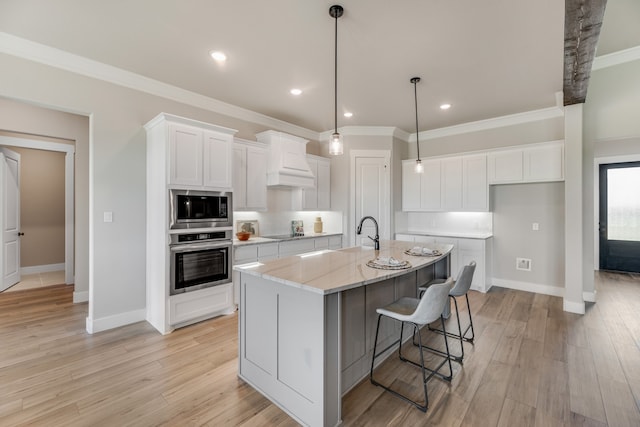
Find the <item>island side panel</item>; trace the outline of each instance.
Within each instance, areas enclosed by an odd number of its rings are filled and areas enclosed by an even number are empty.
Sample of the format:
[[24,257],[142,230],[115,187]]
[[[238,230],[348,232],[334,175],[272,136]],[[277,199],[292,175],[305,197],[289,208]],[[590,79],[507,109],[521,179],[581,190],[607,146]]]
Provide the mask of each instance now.
[[[436,278],[443,279],[449,276],[449,261],[448,256],[435,263],[394,278],[341,292],[341,305],[342,378],[341,391],[343,395],[368,376],[370,371],[377,320],[376,309],[384,306],[404,296],[417,297],[417,288]],[[383,349],[397,338],[400,330],[400,324],[387,318],[382,318],[378,341],[378,348]],[[381,363],[392,354],[397,354],[397,347],[394,347],[381,357],[376,359],[377,364]],[[411,337],[411,329],[406,327],[403,337],[405,341]]]
[[[241,272],[240,277],[240,336],[239,375],[300,423],[313,426],[338,425],[340,416],[339,369],[338,358],[338,320],[334,320],[335,325],[325,325],[326,315],[338,312],[337,296],[330,298],[312,292]],[[334,307],[325,307],[325,300],[333,301]],[[327,353],[327,349],[331,349],[332,355]]]

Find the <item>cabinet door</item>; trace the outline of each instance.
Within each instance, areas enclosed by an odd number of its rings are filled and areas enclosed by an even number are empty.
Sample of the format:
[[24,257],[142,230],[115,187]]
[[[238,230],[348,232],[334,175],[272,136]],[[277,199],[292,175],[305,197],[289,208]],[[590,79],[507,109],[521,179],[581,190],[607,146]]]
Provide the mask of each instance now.
[[441,160],[442,194],[442,207],[444,211],[462,211],[462,157],[452,157],[450,158],[445,158]]
[[415,237],[413,235],[405,234],[396,234],[395,236],[395,240],[402,241],[414,242],[415,241]]
[[330,161],[318,161],[317,166],[316,184],[317,188],[317,210],[330,210]]
[[408,160],[402,162],[402,211],[419,211],[421,208],[421,174],[416,173],[414,170],[415,160]]
[[202,131],[191,127],[178,125],[169,125],[170,143],[170,171],[169,184],[173,185],[194,186],[202,186],[203,179],[202,160]]
[[314,176],[314,186],[312,187],[303,188],[302,191],[303,204],[302,208],[309,210],[318,210],[318,195],[317,191],[318,179],[318,161],[314,159],[307,158],[307,162],[311,171]]
[[232,188],[232,157],[233,159],[231,137],[229,136],[213,132],[205,131],[203,137],[203,180],[202,185],[207,188],[228,190]]
[[532,147],[528,147],[524,149],[523,157],[524,163],[524,180],[527,182],[552,181],[562,181],[564,178],[563,145],[559,143],[555,143]]
[[458,251],[458,246],[459,244],[458,239],[454,238],[440,237],[435,237],[434,240],[436,244],[448,244],[453,245],[453,249],[450,253],[450,273],[454,280],[456,279],[459,272]]
[[246,208],[246,198],[247,176],[247,164],[246,147],[234,143],[233,152],[233,204],[234,210],[237,210]]
[[482,292],[486,292],[485,283],[485,240],[467,239],[458,239],[459,244],[458,255],[458,259],[459,269],[468,264],[472,261],[476,261],[476,267],[473,278],[471,288]]
[[441,160],[422,160],[424,170],[420,177],[420,208],[424,211],[440,211],[442,207],[441,164]]
[[463,156],[463,209],[467,211],[489,211],[488,185],[487,178],[487,162],[485,153],[484,154]]
[[489,184],[511,183],[518,182],[522,182],[523,178],[523,151],[520,149],[512,149],[514,150],[509,150],[490,152],[488,155],[488,174]]
[[247,147],[246,152],[246,207],[256,210],[265,210],[267,207],[267,189],[266,185],[267,165],[267,154],[265,149],[254,147]]

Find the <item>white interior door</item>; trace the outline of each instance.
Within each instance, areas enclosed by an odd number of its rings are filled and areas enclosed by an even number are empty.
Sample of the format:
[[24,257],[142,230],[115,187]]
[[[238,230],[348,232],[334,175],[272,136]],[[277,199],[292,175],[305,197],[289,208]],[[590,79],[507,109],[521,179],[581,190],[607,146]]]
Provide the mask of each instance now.
[[2,227],[2,243],[1,248],[2,263],[0,263],[1,273],[2,280],[0,284],[0,292],[20,281],[20,193],[19,189],[20,165],[20,155],[10,150],[0,147],[0,188],[2,188],[2,192],[0,212]]
[[353,192],[355,201],[354,211],[354,225],[355,245],[373,245],[373,243],[367,236],[375,236],[375,226],[371,220],[364,221],[361,235],[355,235],[355,229],[363,216],[373,216],[379,224],[379,235],[381,240],[390,240],[390,173],[389,169],[390,155],[388,151],[372,152],[363,151],[362,153],[353,153],[355,177],[354,183],[355,187]]

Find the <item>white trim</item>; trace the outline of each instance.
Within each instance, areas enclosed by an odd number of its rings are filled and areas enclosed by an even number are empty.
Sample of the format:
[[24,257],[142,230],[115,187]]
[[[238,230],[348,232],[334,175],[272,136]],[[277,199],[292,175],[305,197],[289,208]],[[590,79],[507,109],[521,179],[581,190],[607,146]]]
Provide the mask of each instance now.
[[640,46],[630,48],[597,57],[594,60],[592,64],[592,71],[598,70],[634,61],[636,60],[640,60]]
[[[420,132],[420,140],[422,141],[473,132],[516,125],[530,122],[546,120],[556,118],[560,118],[564,116],[564,108],[559,108],[555,106],[548,108],[519,113],[477,121],[426,131]],[[412,134],[409,142],[415,142],[415,134]]]
[[21,267],[20,270],[21,275],[26,274],[35,274],[51,272],[57,271],[61,271],[65,269],[65,263],[56,263],[58,264],[53,264],[33,266]]
[[[640,161],[640,154],[630,154],[628,155],[622,155],[599,157],[594,157],[593,181],[594,199],[593,197],[594,204],[593,208],[594,216],[593,228],[594,250],[594,270],[599,271],[599,247],[600,243],[599,238],[599,201],[600,197],[599,188],[599,168],[601,164],[610,164]],[[594,300],[588,302],[595,302],[595,297]],[[597,143],[602,141],[595,141]]]
[[578,314],[585,314],[585,306],[584,301],[582,302],[573,302],[569,301],[565,298],[564,300],[563,298],[563,311]]
[[119,327],[146,320],[146,309],[139,309],[141,310],[136,310],[109,316],[98,319],[93,319],[89,317],[86,318],[86,331],[91,334]]
[[89,291],[74,291],[73,296],[73,303],[79,303],[88,302],[89,300]]
[[492,286],[494,286],[535,293],[560,297],[564,297],[565,289],[563,285],[554,286],[534,283],[494,278],[492,278]]
[[583,292],[583,299],[585,302],[589,302],[594,303],[596,302],[597,291],[594,290],[593,292]]
[[318,140],[317,132],[230,104],[193,92],[106,64],[9,34],[4,32],[0,32],[0,52],[65,70],[118,85],[197,107],[271,128],[277,128],[283,131],[311,139]]
[[14,137],[0,135],[0,145],[6,145],[10,146],[67,153],[65,155],[65,263],[64,267],[65,273],[65,283],[70,284],[74,283],[74,269],[75,221],[74,217],[75,195],[74,187],[75,177],[74,154],[75,156],[75,145],[51,142]]
[[[368,136],[378,136],[393,137],[408,142],[411,136],[409,133],[396,127],[374,126],[346,126],[338,128],[338,132],[343,135]],[[318,134],[318,140],[322,142],[328,141],[334,130],[329,130]]]

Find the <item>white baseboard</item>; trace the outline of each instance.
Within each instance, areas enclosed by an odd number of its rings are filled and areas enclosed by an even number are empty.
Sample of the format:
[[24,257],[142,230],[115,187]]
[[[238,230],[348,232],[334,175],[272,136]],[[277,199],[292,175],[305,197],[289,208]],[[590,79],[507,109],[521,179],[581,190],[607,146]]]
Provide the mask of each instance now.
[[595,303],[596,301],[596,296],[597,292],[595,290],[592,292],[583,292],[583,300],[586,302],[590,302]]
[[59,263],[57,264],[52,264],[35,266],[21,267],[20,270],[21,275],[24,274],[26,275],[58,271],[65,271],[65,263]]
[[565,290],[563,286],[553,286],[534,283],[492,278],[492,286],[497,286],[505,288],[537,293],[554,296],[563,297]]
[[73,303],[77,303],[88,302],[89,300],[89,291],[74,291],[73,296]]
[[89,317],[86,318],[86,331],[91,334],[123,326],[141,321],[145,321],[146,315],[146,309],[142,309],[105,317],[98,319],[92,319]]
[[585,314],[585,306],[584,302],[574,302],[563,299],[563,310],[567,312],[578,314]]

